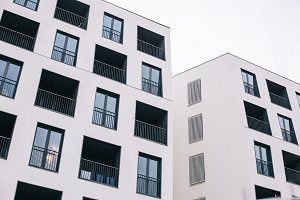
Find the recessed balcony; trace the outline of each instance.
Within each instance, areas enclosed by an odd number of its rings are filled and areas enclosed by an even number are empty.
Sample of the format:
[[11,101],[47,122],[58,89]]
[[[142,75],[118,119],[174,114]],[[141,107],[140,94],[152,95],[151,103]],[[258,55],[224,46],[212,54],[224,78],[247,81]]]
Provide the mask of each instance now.
[[292,183],[299,185],[300,185],[300,156],[298,155],[293,154],[285,151],[282,151],[282,154],[284,163],[286,179],[287,182]]
[[288,109],[291,109],[291,107],[289,99],[286,88],[285,87],[271,81],[267,80],[267,84],[269,92],[271,102],[278,105]]
[[16,119],[16,116],[3,112],[0,111],[0,120],[1,124],[0,129],[0,158],[6,159],[8,155],[10,145],[14,127]]

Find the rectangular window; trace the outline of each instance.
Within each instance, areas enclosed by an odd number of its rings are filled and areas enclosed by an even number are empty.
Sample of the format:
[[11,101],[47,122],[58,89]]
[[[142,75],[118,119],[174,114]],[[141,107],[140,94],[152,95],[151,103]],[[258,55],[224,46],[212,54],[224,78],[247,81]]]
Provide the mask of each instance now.
[[123,19],[121,19],[110,14],[106,13],[104,14],[103,23],[103,29],[102,36],[115,42],[122,43],[123,41]]
[[192,117],[189,117],[188,122],[189,141],[190,143],[203,139],[203,123],[202,114],[197,115]]
[[152,66],[145,63],[142,63],[142,90],[147,92],[158,96],[162,96],[162,85],[161,70],[158,68]]
[[269,146],[261,143],[255,142],[255,152],[257,169],[257,173],[260,174],[267,176],[274,177],[273,167],[271,155],[271,151]]
[[296,95],[297,101],[300,107],[300,93],[296,92]]
[[296,144],[298,144],[292,121],[291,119],[284,116],[278,114],[278,118],[281,129],[282,135],[284,140],[291,143]]
[[252,95],[259,97],[260,97],[259,90],[258,88],[255,74],[254,74],[242,69],[242,76],[244,88],[245,92]]
[[96,94],[94,105],[93,119],[93,123],[102,126],[112,129],[117,129],[117,119],[118,113],[119,95],[117,94],[112,93],[108,91],[101,89],[98,88]]
[[33,166],[51,171],[58,172],[62,148],[64,131],[60,129],[39,123],[38,124],[34,140],[30,161],[29,165]]
[[137,186],[137,193],[145,194],[146,195],[156,197],[160,197],[161,193],[161,158],[156,157],[149,155],[141,153],[139,153],[138,163]]
[[204,159],[204,155],[203,153],[201,154],[195,155],[189,158],[189,175],[190,185],[192,185],[206,181],[205,180],[205,172]]
[[19,78],[21,71],[21,67],[22,63],[18,61],[14,61],[14,60],[4,56],[0,55],[0,94],[2,95],[10,98],[14,98],[18,83]]
[[14,0],[14,4],[15,3],[30,9],[36,11],[38,7],[39,1],[40,0]]
[[59,61],[72,66],[75,66],[76,62],[77,52],[78,50],[79,38],[76,37],[68,34],[58,31],[56,35],[56,36],[53,49],[51,58],[55,60]]
[[202,80],[198,79],[192,82],[188,83],[187,87],[188,93],[188,104],[189,106],[197,103],[201,101],[201,81]]

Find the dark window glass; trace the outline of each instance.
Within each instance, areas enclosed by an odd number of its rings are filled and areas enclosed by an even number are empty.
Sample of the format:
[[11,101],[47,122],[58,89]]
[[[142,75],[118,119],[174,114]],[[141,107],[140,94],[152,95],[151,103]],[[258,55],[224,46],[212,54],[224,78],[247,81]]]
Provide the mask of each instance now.
[[158,96],[162,96],[161,71],[160,69],[153,67],[144,63],[142,65],[142,90]]
[[123,35],[122,31],[123,29],[123,20],[112,15],[105,13],[103,20],[103,31],[102,36],[106,38],[114,41],[120,43],[122,43]]
[[39,0],[14,0],[14,3],[21,5],[32,10],[35,10],[36,11],[38,7]]
[[255,152],[257,168],[257,172],[260,174],[268,176],[274,177],[273,167],[272,162],[271,155],[271,151],[269,146],[256,142],[255,143]]
[[259,97],[260,96],[259,91],[257,84],[256,78],[255,74],[253,74],[244,70],[242,70],[242,76],[245,92],[252,95]]

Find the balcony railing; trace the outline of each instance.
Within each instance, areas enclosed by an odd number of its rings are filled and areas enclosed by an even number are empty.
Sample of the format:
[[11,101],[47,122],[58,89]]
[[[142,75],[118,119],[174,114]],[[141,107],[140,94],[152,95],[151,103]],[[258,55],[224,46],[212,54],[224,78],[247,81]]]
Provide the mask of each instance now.
[[135,121],[135,136],[137,136],[146,139],[162,144],[167,145],[167,129],[150,124],[142,121],[136,120]]
[[122,43],[122,37],[123,33],[119,31],[113,29],[109,27],[103,26],[102,36],[105,38],[109,39],[115,42]]
[[249,128],[265,133],[269,135],[271,135],[271,131],[270,124],[264,121],[254,118],[250,116],[247,116],[248,126]]
[[14,97],[16,86],[17,85],[16,81],[10,80],[12,79],[5,78],[1,76],[0,77],[0,94],[4,96],[6,96],[12,98]]
[[160,197],[161,193],[161,184],[160,179],[150,177],[139,174],[137,174],[137,193],[139,193],[155,197]]
[[248,83],[244,82],[244,88],[246,93],[259,97],[259,93],[258,86],[255,86]]
[[158,96],[162,96],[162,92],[161,88],[162,88],[160,83],[144,78],[142,78],[142,90]]
[[33,51],[35,42],[35,38],[24,34],[13,30],[0,25],[0,40],[20,47],[28,50]]
[[293,132],[288,130],[282,129],[281,128],[282,135],[284,140],[291,143],[296,144],[298,144],[296,136],[297,135]]
[[164,49],[151,44],[139,39],[137,41],[137,48],[138,50],[143,52],[145,53],[161,59],[164,60],[165,60],[165,51]]
[[285,167],[286,181],[292,183],[300,185],[300,171],[299,171]]
[[10,138],[4,137],[5,136],[0,136],[0,157],[6,159],[7,157],[10,144]]
[[55,151],[36,146],[33,146],[33,147],[30,160],[30,165],[51,171],[53,171],[57,172],[58,170],[59,163],[60,157],[60,152]]
[[112,129],[116,129],[117,127],[117,114],[97,107],[94,107],[93,117],[92,122],[95,124],[106,127]]
[[113,66],[102,62],[97,60],[95,60],[94,63],[94,68],[93,72],[97,74],[105,77],[122,83],[126,83],[126,71],[124,70]]
[[58,61],[62,62],[68,65],[74,66],[75,65],[75,61],[76,53],[56,46],[54,46],[53,49],[51,58]]
[[76,103],[76,100],[66,97],[41,89],[38,89],[37,96],[35,101],[35,105],[61,113],[71,116],[74,116],[75,107]]
[[256,159],[257,171],[260,174],[267,176],[274,177],[273,167],[272,162],[264,161],[266,160]]
[[79,178],[95,182],[112,186],[116,187],[118,186],[119,170],[118,168],[110,166],[100,163],[85,159],[82,158],[81,161],[80,165]]
[[269,92],[271,101],[273,103],[279,105],[288,109],[291,109],[290,103],[288,98],[283,97],[273,93]]
[[26,0],[14,0],[14,3],[18,4],[25,7],[35,11],[36,9],[37,11],[38,1]]
[[58,7],[56,7],[55,13],[54,17],[58,19],[80,28],[86,29],[87,28],[88,18],[81,16],[71,12]]

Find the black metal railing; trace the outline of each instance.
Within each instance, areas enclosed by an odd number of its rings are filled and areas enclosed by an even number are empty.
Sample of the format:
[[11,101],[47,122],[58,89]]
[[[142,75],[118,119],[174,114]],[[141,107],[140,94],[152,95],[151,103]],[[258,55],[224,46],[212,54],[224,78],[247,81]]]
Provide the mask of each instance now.
[[256,159],[257,171],[260,174],[272,177],[274,177],[273,167],[272,162],[264,161],[266,160]]
[[260,96],[259,93],[258,86],[255,86],[248,83],[244,82],[244,88],[246,93],[259,97]]
[[293,131],[285,130],[286,129],[281,129],[282,135],[284,140],[291,143],[296,144],[298,144],[297,140],[296,135]]
[[86,180],[93,181],[95,182],[104,184],[117,187],[118,186],[119,170],[117,167],[110,166],[100,163],[82,158],[81,161],[80,165],[79,178]]
[[86,29],[87,28],[88,18],[81,16],[66,10],[58,7],[57,6],[55,12],[54,17],[58,19],[80,28]]
[[75,65],[76,53],[71,51],[69,51],[60,47],[54,46],[53,49],[51,58],[58,61],[62,62],[68,65],[74,66]]
[[135,136],[137,136],[146,139],[162,144],[167,145],[167,129],[150,124],[142,121],[136,120],[135,121]]
[[14,0],[14,3],[18,4],[25,7],[35,11],[37,10],[38,2],[39,1],[25,0]]
[[95,124],[109,128],[114,129],[118,128],[117,127],[117,114],[113,112],[108,111],[97,107],[94,107],[93,116],[92,122]]
[[20,47],[28,50],[33,51],[35,42],[35,38],[24,34],[13,30],[0,25],[0,40]]
[[0,136],[0,157],[6,159],[7,157],[10,144],[10,138],[4,137],[5,136]]
[[102,62],[97,60],[95,60],[94,63],[94,67],[93,72],[97,74],[105,77],[122,83],[126,83],[126,71],[122,69],[116,67]]
[[17,83],[16,81],[0,76],[0,93],[1,95],[6,96],[12,98],[14,97],[16,87]]
[[285,167],[286,181],[292,183],[294,183],[300,185],[300,171],[292,169]]
[[162,87],[161,83],[156,82],[145,78],[142,78],[142,90],[158,96],[162,96]]
[[109,39],[115,42],[122,43],[123,35],[123,33],[119,31],[113,29],[109,27],[103,26],[102,36],[105,38]]
[[76,100],[63,96],[41,89],[38,89],[37,96],[35,101],[35,105],[61,113],[71,116],[74,116],[75,107],[76,103]]
[[151,44],[139,39],[137,41],[137,48],[138,50],[150,55],[151,55],[160,59],[165,60],[165,51],[164,49]]
[[270,124],[267,122],[254,118],[250,116],[247,116],[248,127],[255,130],[265,133],[269,135],[271,135],[271,131]]
[[139,174],[137,174],[137,193],[139,193],[155,197],[160,197],[161,193],[161,183],[160,179],[154,178],[147,176]]
[[288,98],[283,97],[273,93],[269,92],[271,101],[273,103],[279,105],[288,109],[291,109],[290,103]]
[[57,172],[58,170],[60,158],[60,152],[55,151],[36,146],[33,146],[30,161],[30,165],[33,166]]

